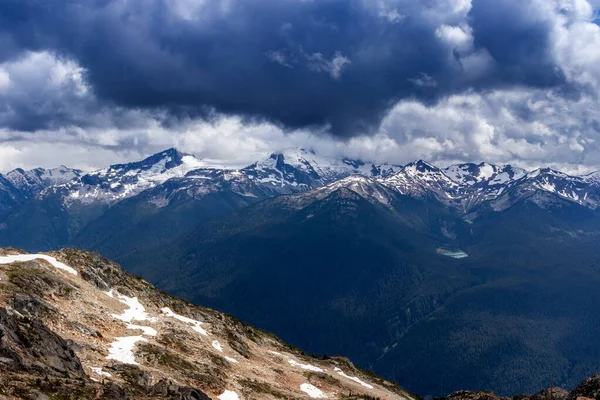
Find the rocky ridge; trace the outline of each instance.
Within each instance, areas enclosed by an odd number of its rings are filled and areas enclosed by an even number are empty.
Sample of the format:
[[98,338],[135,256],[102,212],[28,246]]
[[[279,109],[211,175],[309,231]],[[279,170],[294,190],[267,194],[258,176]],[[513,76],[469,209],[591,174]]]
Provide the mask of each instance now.
[[320,398],[343,399],[395,399],[410,400],[415,398],[394,384],[357,369],[349,360],[339,357],[314,358],[280,341],[272,335],[253,328],[225,314],[193,305],[162,293],[143,280],[129,275],[116,264],[93,253],[70,249],[39,255],[8,248],[0,251],[0,394],[9,398],[40,399],[145,399],[158,398],[181,399],[297,399]]
[[491,391],[482,391],[478,392],[468,391],[459,391],[452,393],[447,396],[434,399],[437,400],[595,400],[600,399],[600,374],[597,374],[585,380],[570,392],[560,387],[553,387],[546,389],[534,394],[521,394],[510,397],[506,396],[501,396]]
[[138,162],[114,165],[107,168],[83,174],[67,182],[49,188],[41,197],[59,195],[67,207],[78,204],[106,203],[112,204],[148,191],[146,195],[151,203],[165,207],[173,197],[184,195],[191,198],[200,198],[208,194],[228,190],[245,197],[264,198],[310,190],[353,174],[361,174],[371,176],[386,176],[398,170],[399,166],[379,165],[350,160],[319,157],[309,151],[302,149],[296,149],[268,155],[243,168],[226,168],[216,166],[175,149],[168,149]]
[[331,184],[341,186],[348,182],[343,180],[353,175],[361,176],[398,193],[415,198],[432,198],[467,215],[483,207],[500,212],[524,198],[537,202],[535,194],[543,193],[593,209],[600,205],[600,185],[599,172],[581,176],[573,176],[547,168],[528,171],[508,165],[477,164],[469,163],[440,168],[421,160],[403,166],[373,163],[339,158],[322,157],[303,149],[291,149],[260,157],[257,161],[243,168],[226,168],[173,149],[168,149],[140,161],[114,165],[89,173],[63,167],[50,170],[38,169],[27,171],[16,169],[0,177],[0,209],[11,210],[31,196],[43,201],[55,199],[66,208],[109,206],[139,195],[143,202],[162,208],[167,206],[177,199],[202,199],[213,193],[231,193],[252,202],[280,195],[304,192]]

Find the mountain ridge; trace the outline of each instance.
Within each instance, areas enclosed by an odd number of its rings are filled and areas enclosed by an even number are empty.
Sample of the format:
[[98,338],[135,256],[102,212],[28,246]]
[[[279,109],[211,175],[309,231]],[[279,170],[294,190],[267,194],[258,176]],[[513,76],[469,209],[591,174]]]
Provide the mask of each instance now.
[[0,330],[2,334],[0,368],[4,379],[0,382],[0,394],[19,398],[106,399],[141,399],[160,398],[194,400],[337,398],[360,399],[412,400],[416,399],[392,383],[359,370],[343,357],[313,358],[294,348],[281,342],[274,335],[258,330],[227,315],[188,303],[160,292],[143,280],[130,276],[117,265],[95,254],[73,249],[65,249],[47,254],[29,254],[16,249],[0,249]]
[[112,165],[107,168],[85,173],[63,167],[52,170],[37,169],[29,171],[16,169],[3,176],[13,187],[0,187],[3,196],[19,204],[31,196],[58,197],[65,207],[110,206],[149,190],[159,192],[150,201],[157,205],[166,206],[172,196],[185,196],[195,198],[226,189],[247,197],[264,198],[314,189],[354,174],[375,178],[382,184],[402,194],[417,197],[432,196],[450,206],[467,211],[483,203],[495,200],[512,187],[527,184],[536,189],[548,191],[586,206],[596,208],[599,204],[600,172],[579,176],[573,176],[546,168],[529,171],[507,165],[494,165],[483,162],[451,165],[445,168],[439,168],[423,160],[415,161],[404,166],[380,165],[363,161],[322,157],[303,149],[291,149],[275,153],[239,169],[222,168],[172,148],[150,156],[141,161]]

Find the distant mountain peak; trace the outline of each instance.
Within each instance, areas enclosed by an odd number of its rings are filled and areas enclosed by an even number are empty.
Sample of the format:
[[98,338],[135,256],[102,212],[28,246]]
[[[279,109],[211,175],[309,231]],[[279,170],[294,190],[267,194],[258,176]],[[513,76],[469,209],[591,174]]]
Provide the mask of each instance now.
[[378,179],[358,174],[354,174],[349,176],[328,184],[306,195],[309,198],[321,199],[325,197],[337,192],[350,193],[368,200],[374,203],[380,203],[388,206],[392,200],[392,195],[389,189],[380,183]]
[[68,203],[75,201],[90,203],[98,201],[112,203],[138,194],[145,190],[155,187],[173,178],[180,178],[194,170],[205,167],[204,163],[192,155],[181,152],[174,148],[170,148],[150,156],[140,161],[123,164],[115,164],[103,169],[91,172],[69,182],[66,186],[68,194]]
[[600,171],[596,171],[582,176],[581,178],[587,182],[594,184],[600,184]]
[[72,169],[61,165],[61,166],[52,169],[38,168],[30,170],[25,170],[21,168],[17,168],[11,171],[6,174],[6,179],[26,197],[30,197],[39,193],[43,190],[50,186],[64,184],[80,176],[83,172],[76,169]]
[[151,155],[140,161],[128,163],[111,165],[107,170],[118,170],[125,169],[132,170],[134,169],[147,170],[152,168],[157,169],[161,168],[164,170],[171,169],[184,164],[184,159],[192,157],[191,158],[195,159],[194,155],[183,153],[174,148],[170,148],[163,151]]
[[440,169],[435,166],[424,160],[421,159],[416,161],[409,163],[404,166],[404,170],[414,173],[418,172],[420,173],[433,172],[440,171],[438,170]]

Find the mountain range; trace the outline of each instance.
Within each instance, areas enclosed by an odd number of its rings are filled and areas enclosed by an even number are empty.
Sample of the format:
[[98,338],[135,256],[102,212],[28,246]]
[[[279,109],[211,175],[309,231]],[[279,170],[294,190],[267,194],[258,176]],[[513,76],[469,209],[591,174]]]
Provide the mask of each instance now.
[[[595,340],[600,334],[597,306],[600,302],[600,251],[597,245],[600,232],[600,174],[573,176],[547,168],[532,171],[484,163],[455,165],[441,169],[421,160],[402,166],[320,157],[306,150],[291,150],[264,156],[245,168],[220,168],[171,148],[139,162],[117,165],[89,173],[61,168],[59,173],[12,172],[0,177],[0,244],[38,252],[71,245],[102,252],[172,295],[230,313],[311,352],[348,355],[360,366],[370,368],[412,391],[437,396],[459,389],[493,389],[503,394],[538,391],[553,382],[568,388],[600,369],[600,351]],[[64,177],[54,182],[50,179],[14,179],[26,175]]]
[[415,198],[432,198],[467,215],[485,205],[497,211],[507,208],[515,201],[541,191],[553,194],[560,198],[594,209],[599,205],[600,172],[579,176],[572,176],[547,168],[528,171],[508,165],[472,164],[459,164],[444,168],[438,168],[422,160],[402,166],[396,165],[382,165],[354,160],[321,157],[303,149],[295,149],[269,155],[246,167],[239,169],[218,167],[172,148],[137,162],[113,165],[107,168],[86,173],[63,166],[48,170],[41,168],[28,171],[17,169],[0,176],[0,207],[6,220],[11,221],[22,207],[30,207],[32,203],[54,203],[76,215],[84,215],[83,220],[67,234],[74,236],[80,228],[108,209],[126,200],[134,198],[161,209],[192,200],[198,202],[220,195],[244,205],[280,195],[297,193],[319,188],[338,181],[334,188],[345,183],[341,179],[354,175],[370,178],[375,182],[398,193]]

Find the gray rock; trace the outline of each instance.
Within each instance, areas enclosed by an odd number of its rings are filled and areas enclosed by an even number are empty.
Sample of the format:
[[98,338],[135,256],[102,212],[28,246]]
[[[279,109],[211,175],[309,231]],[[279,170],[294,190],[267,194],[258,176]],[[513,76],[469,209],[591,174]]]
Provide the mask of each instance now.
[[211,400],[206,394],[197,389],[189,387],[177,385],[169,381],[161,380],[150,389],[149,394],[153,396],[159,396],[164,399],[181,400]]
[[0,308],[0,357],[12,360],[12,363],[1,363],[0,366],[11,370],[40,371],[65,377],[81,377],[85,376],[83,368],[78,358],[67,341],[59,336],[38,320],[31,320],[27,318],[20,317],[4,308]]

